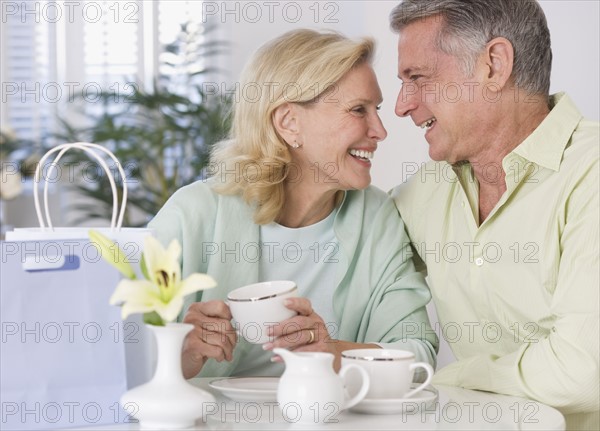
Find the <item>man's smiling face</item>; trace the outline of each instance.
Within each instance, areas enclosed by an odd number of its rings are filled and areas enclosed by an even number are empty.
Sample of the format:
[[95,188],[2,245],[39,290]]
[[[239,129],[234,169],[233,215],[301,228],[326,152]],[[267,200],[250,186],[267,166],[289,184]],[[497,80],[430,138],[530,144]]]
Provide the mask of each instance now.
[[434,160],[445,160],[451,163],[470,159],[485,147],[486,139],[485,115],[491,107],[491,103],[482,97],[484,91],[482,82],[485,77],[485,64],[477,61],[472,76],[466,76],[459,59],[440,50],[436,42],[444,20],[438,16],[434,16],[408,24],[399,34],[398,49],[398,77],[403,81],[403,86],[398,96],[395,111],[398,116],[410,116],[416,125],[425,129],[425,137],[429,145],[429,155]]

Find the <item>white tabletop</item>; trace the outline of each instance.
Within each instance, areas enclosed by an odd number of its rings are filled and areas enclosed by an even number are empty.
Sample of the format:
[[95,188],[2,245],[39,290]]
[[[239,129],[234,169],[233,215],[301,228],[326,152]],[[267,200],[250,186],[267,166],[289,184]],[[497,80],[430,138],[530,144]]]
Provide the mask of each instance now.
[[[235,401],[224,396],[218,391],[209,387],[210,377],[191,380],[195,385],[213,394],[217,401],[205,407],[205,420],[197,422],[195,429],[202,430],[298,430],[306,429],[315,430],[396,430],[400,429],[413,430],[565,430],[565,421],[561,413],[555,409],[537,402],[521,398],[445,386],[436,386],[431,389],[438,391],[438,398],[421,411],[418,407],[410,408],[408,412],[397,414],[363,414],[350,411],[343,411],[330,423],[306,426],[285,420],[275,401],[263,401],[249,402]],[[138,424],[121,424],[101,427],[90,427],[85,430],[101,429],[106,430],[139,430]]]

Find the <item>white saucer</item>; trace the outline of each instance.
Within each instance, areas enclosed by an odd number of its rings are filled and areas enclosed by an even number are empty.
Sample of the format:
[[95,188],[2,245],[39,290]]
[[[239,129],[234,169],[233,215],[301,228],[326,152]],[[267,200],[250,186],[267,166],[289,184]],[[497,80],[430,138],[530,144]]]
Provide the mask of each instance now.
[[217,390],[227,397],[237,401],[276,401],[277,397],[277,390],[279,381],[279,377],[235,377],[229,378],[216,379],[208,383],[210,387]]
[[412,413],[425,408],[431,404],[437,399],[438,395],[437,391],[433,388],[428,387],[409,398],[397,399],[364,399],[352,408],[351,411],[359,413],[372,414],[391,414]]

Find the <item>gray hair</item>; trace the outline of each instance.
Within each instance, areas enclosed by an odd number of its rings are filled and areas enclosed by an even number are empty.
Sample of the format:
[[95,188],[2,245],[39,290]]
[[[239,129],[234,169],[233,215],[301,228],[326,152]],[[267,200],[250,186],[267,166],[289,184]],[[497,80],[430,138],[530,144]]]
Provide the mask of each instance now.
[[444,25],[438,36],[437,45],[440,50],[461,60],[463,72],[467,75],[472,75],[477,58],[489,41],[496,37],[504,37],[512,43],[514,52],[513,78],[516,86],[532,94],[541,94],[547,96],[549,92],[552,57],[550,35],[545,16],[541,7],[536,0],[404,0],[391,11],[390,20],[392,30],[398,33],[407,25],[417,20],[438,15],[444,20]]

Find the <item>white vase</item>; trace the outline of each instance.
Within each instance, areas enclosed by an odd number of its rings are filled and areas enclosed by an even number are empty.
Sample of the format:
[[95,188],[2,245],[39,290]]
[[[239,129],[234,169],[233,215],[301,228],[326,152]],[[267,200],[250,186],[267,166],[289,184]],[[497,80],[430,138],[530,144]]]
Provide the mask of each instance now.
[[215,399],[211,394],[192,385],[184,379],[181,368],[181,353],[183,341],[187,333],[192,330],[193,324],[171,323],[164,326],[146,325],[155,336],[157,348],[157,364],[155,374],[149,382],[128,391],[121,397],[121,404],[125,410],[139,420],[141,428],[150,429],[178,429],[192,427],[205,410],[202,403],[214,403]]

